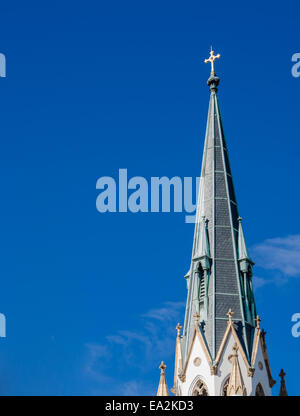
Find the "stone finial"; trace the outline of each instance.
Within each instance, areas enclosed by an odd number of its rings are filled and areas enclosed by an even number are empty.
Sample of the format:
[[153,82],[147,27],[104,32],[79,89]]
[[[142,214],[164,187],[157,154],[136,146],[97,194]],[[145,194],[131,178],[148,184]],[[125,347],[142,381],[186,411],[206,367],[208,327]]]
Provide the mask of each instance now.
[[261,320],[258,314],[255,319],[256,324],[256,328],[259,329],[260,329],[260,324]]
[[159,367],[161,371],[159,384],[157,392],[157,396],[169,396],[169,394],[165,376],[165,372],[166,366],[164,362],[165,361],[162,361]]
[[279,396],[288,396],[288,395],[285,382],[285,378],[286,374],[282,368],[279,375],[281,379],[281,383]]
[[161,363],[159,367],[161,371],[161,374],[165,374],[166,365],[165,365],[164,361],[161,361]]
[[179,322],[176,327],[177,333],[177,337],[180,337],[181,335],[181,331],[182,327]]
[[282,368],[279,375],[281,378],[281,380],[284,380],[285,378],[286,373],[285,373],[283,369]]
[[230,322],[232,322],[232,318],[234,314],[234,313],[231,308],[227,311],[229,312],[226,314],[228,317],[228,322],[232,323]]
[[230,376],[227,389],[227,395],[230,396],[244,396],[246,392],[241,371],[239,364],[238,357],[238,345],[235,343],[233,347],[233,352],[231,356],[229,357],[231,364],[232,362],[232,367]]

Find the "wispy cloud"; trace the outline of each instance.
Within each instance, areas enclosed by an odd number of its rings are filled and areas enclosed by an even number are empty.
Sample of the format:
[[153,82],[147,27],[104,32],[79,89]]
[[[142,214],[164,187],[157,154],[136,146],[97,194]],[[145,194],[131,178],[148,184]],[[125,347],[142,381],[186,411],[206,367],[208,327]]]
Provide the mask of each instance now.
[[111,381],[111,378],[101,370],[100,366],[103,361],[111,358],[111,354],[106,345],[101,345],[94,343],[87,343],[85,345],[87,352],[87,357],[84,368],[85,373],[90,377],[95,380],[99,382],[107,382]]
[[168,320],[168,321],[173,320],[178,316],[178,312],[181,311],[185,304],[184,302],[165,302],[165,306],[157,309],[153,309],[143,315],[143,317],[156,319],[157,320],[163,321]]
[[[300,277],[300,234],[296,235],[290,235],[286,237],[268,239],[259,244],[255,245],[252,249],[253,255],[258,266],[266,270],[270,270],[274,271],[274,276],[273,280],[277,283],[282,283],[287,282],[290,277]],[[270,279],[258,277],[253,280],[257,287],[261,287],[268,283]]]
[[261,277],[255,276],[254,275],[252,280],[253,282],[254,289],[257,289],[266,285],[269,283],[271,283],[271,280],[266,279]]
[[125,396],[141,396],[145,395],[150,396],[154,394],[153,389],[147,384],[140,380],[131,380],[133,381],[126,382],[121,385],[120,394],[120,395]]
[[[161,359],[172,362],[174,358],[176,332],[175,327],[178,321],[182,320],[183,316],[183,311],[185,304],[182,302],[173,302],[169,301],[158,307],[140,315],[136,322],[131,324],[134,328],[121,329],[115,333],[106,335],[101,343],[92,343],[86,344],[86,352],[87,356],[85,368],[85,374],[95,381],[103,384],[103,389],[101,394],[132,395],[149,395],[154,394],[156,385],[151,383],[158,380],[150,378],[147,383],[147,376],[156,371]],[[93,389],[98,391],[100,387],[99,388]]]

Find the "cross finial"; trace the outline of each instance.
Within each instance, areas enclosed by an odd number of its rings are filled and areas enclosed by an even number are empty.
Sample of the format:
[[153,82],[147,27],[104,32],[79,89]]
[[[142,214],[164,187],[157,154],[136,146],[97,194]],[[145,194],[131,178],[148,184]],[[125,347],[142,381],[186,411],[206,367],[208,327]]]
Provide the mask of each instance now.
[[286,374],[282,368],[281,371],[279,375],[281,379],[281,383],[279,396],[288,396],[285,380],[285,376]]
[[230,309],[229,309],[227,314],[228,318],[228,321],[231,322],[232,322],[232,317],[234,314],[234,312]]
[[281,380],[284,380],[286,374],[282,368],[279,375],[281,378]]
[[165,372],[166,366],[164,362],[165,361],[162,361],[159,367],[161,371],[161,374],[164,374]]
[[211,65],[211,75],[213,75],[214,77],[215,73],[214,64],[215,60],[220,58],[221,56],[220,54],[214,55],[214,52],[211,45],[210,57],[209,58],[204,60],[205,63],[209,63],[210,61]]
[[179,322],[176,327],[177,331],[177,336],[180,337],[181,333],[182,326],[181,326]]
[[255,319],[256,324],[256,328],[259,329],[260,329],[260,324],[261,320],[258,314]]

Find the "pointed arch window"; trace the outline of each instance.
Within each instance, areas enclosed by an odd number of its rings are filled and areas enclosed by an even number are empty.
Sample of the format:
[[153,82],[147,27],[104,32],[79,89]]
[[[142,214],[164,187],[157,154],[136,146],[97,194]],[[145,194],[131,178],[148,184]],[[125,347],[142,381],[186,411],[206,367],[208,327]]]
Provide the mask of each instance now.
[[256,389],[255,396],[265,396],[265,394],[262,386],[259,382],[258,385],[257,384]]
[[192,394],[192,396],[209,396],[207,387],[205,383],[200,379],[199,379],[194,387]]

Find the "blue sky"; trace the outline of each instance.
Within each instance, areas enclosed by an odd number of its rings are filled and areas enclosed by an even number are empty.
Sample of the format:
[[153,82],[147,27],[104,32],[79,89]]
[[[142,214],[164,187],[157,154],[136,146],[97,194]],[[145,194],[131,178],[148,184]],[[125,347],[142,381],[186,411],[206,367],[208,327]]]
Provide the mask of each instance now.
[[[244,232],[256,267],[256,302],[266,332],[273,377],[277,379],[281,367],[287,372],[287,387],[290,394],[300,395],[298,379],[300,339],[291,336],[291,316],[300,310],[299,300],[300,282],[299,159],[300,150],[299,121],[300,79],[291,76],[291,56],[299,51],[299,2],[200,2],[196,1],[104,2],[88,1],[12,2],[1,5],[0,50],[7,58],[7,78],[0,78],[0,109],[1,131],[0,169],[1,202],[0,311],[7,317],[7,338],[0,340],[0,394],[41,395],[156,394],[160,360],[166,360],[168,383],[172,386],[176,323],[183,320],[186,291],[184,276],[189,265],[194,227],[184,222],[184,213],[98,213],[95,207],[97,179],[102,176],[117,176],[119,168],[127,168],[129,177],[136,176],[199,176],[209,96],[206,84],[210,69],[203,62],[212,43],[223,58],[215,65],[221,80],[219,97]],[[278,382],[273,393],[278,394]]]

